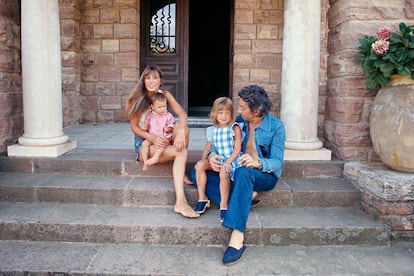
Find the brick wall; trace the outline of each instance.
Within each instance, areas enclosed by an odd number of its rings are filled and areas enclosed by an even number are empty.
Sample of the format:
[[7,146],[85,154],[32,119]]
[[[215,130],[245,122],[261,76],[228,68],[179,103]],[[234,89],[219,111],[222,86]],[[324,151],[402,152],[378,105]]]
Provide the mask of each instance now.
[[281,0],[263,1],[235,0],[234,25],[234,42],[233,87],[233,91],[238,91],[245,86],[254,83],[258,84],[266,88],[273,102],[275,103],[274,110],[280,111],[280,90],[281,78],[282,56],[282,45],[284,2]]
[[[244,0],[235,0],[234,39],[234,62],[233,83],[234,81],[233,91],[238,91],[243,87],[252,83],[256,83],[266,88],[274,104],[272,112],[279,116],[280,114],[280,94],[282,63],[283,30],[284,14],[284,0],[278,0],[260,1]],[[328,34],[327,13],[329,6],[328,0],[321,0],[321,55],[319,113],[318,122],[318,135],[321,140],[324,140],[323,130],[325,107],[327,73],[327,42]]]
[[0,0],[0,153],[5,152],[8,145],[16,143],[18,138],[23,134],[22,84],[21,70],[20,23],[18,1]]
[[124,110],[126,99],[130,91],[138,79],[138,61],[139,5],[136,0],[81,0],[80,5],[80,11],[81,15],[80,24],[80,100],[82,112],[82,122],[89,123],[105,123],[126,121]]
[[357,0],[353,1],[343,0],[330,0],[330,8],[328,13],[329,31],[329,46],[327,93],[325,121],[324,129],[326,141],[325,145],[330,148],[337,157],[344,160],[379,160],[373,149],[369,132],[369,120],[371,108],[375,95],[375,91],[367,91],[365,87],[365,79],[364,74],[359,64],[353,61],[357,53],[358,43],[357,39],[367,34],[374,35],[379,27],[388,26],[398,30],[398,25],[402,20],[409,25],[414,23],[412,14],[413,8],[411,0]]

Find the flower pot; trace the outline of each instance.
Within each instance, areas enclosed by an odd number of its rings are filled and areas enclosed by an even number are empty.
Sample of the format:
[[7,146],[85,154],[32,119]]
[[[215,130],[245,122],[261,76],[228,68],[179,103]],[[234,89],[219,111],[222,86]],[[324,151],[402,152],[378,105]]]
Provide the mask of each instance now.
[[392,76],[391,81],[385,86],[381,88],[375,98],[370,119],[370,133],[374,149],[377,154],[385,165],[391,169],[403,172],[414,172],[414,82],[410,77],[396,76]]

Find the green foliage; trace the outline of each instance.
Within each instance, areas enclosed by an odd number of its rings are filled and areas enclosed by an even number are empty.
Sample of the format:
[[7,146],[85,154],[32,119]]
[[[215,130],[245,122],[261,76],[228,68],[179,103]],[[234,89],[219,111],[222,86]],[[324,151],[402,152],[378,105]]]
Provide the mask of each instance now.
[[365,73],[366,78],[366,88],[370,90],[384,86],[389,82],[391,75],[396,74],[405,76],[409,76],[414,80],[414,26],[408,26],[402,22],[399,25],[400,32],[391,32],[388,42],[389,42],[389,48],[384,53],[380,54],[373,50],[372,45],[378,40],[376,37],[366,35],[362,38],[358,39],[360,45],[358,48],[359,54],[355,59],[355,61],[360,63]]

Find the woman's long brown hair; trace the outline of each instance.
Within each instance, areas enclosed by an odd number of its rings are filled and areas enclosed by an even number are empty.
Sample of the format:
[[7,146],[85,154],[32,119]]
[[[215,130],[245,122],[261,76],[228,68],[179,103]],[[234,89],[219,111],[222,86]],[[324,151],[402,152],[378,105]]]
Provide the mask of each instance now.
[[152,74],[156,74],[160,77],[161,81],[161,86],[163,82],[163,74],[159,66],[155,65],[148,65],[143,71],[138,82],[129,95],[126,103],[125,112],[128,119],[130,119],[135,116],[142,114],[145,110],[149,108],[150,104],[150,100],[147,93],[145,86],[145,79],[148,75]]

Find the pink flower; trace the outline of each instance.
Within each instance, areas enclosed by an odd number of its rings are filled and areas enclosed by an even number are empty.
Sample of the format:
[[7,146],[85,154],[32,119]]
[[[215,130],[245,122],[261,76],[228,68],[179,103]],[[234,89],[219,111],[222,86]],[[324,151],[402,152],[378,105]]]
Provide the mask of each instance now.
[[391,35],[391,28],[387,27],[382,27],[384,28],[379,28],[377,32],[376,33],[376,39],[379,40],[389,40]]
[[383,55],[385,52],[389,50],[389,45],[390,45],[389,41],[383,40],[376,40],[371,46],[372,50],[377,54],[379,55]]

